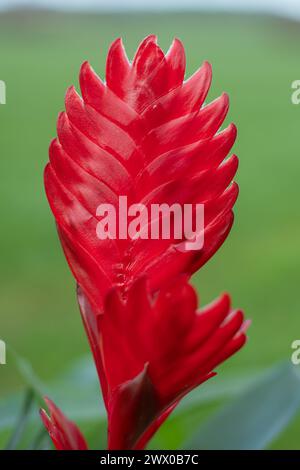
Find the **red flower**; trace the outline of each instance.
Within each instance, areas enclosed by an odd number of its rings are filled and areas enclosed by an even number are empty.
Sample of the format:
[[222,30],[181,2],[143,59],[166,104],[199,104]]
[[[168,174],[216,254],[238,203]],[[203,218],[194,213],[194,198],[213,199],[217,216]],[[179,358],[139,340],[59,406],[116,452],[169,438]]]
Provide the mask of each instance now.
[[49,399],[45,397],[45,400],[50,412],[50,418],[47,414],[44,409],[40,411],[41,418],[53,442],[57,450],[87,450],[87,445],[81,433],[77,427],[73,422],[69,421],[57,406]]
[[[214,375],[214,368],[242,347],[246,340],[245,329],[247,325],[240,310],[231,311],[229,295],[224,295],[215,302],[201,310],[197,310],[197,300],[195,291],[187,282],[185,277],[181,277],[155,295],[150,294],[144,278],[137,280],[129,290],[126,302],[121,298],[119,290],[113,289],[105,299],[104,313],[95,317],[83,293],[79,288],[79,300],[82,314],[96,362],[108,415],[108,449],[142,449],[157,429],[181,400],[188,392]],[[63,418],[54,407],[51,421],[46,423],[56,448],[70,448],[73,434],[77,438],[79,432]]]
[[[66,94],[66,110],[58,119],[58,137],[50,145],[50,162],[45,169],[45,186],[49,202],[56,220],[58,231],[65,254],[78,284],[78,298],[83,320],[95,361],[108,415],[108,449],[140,449],[144,446],[186,393],[212,376],[214,368],[234,353],[244,344],[246,324],[241,311],[230,311],[230,298],[226,295],[198,312],[195,290],[188,284],[189,277],[207,261],[222,244],[230,230],[233,219],[232,209],[238,194],[237,184],[231,183],[237,168],[237,157],[233,156],[224,161],[235,140],[236,130],[232,124],[218,134],[228,109],[228,98],[225,94],[208,105],[202,107],[211,82],[211,68],[207,62],[188,80],[184,82],[185,56],[181,41],[175,40],[166,56],[158,46],[153,35],[141,42],[131,65],[119,39],[113,43],[108,54],[105,85],[86,62],[82,65],[80,76],[82,99],[72,86]],[[141,203],[148,208],[152,204],[205,204],[204,246],[196,251],[186,250],[186,239],[99,239],[96,235],[98,221],[97,208],[102,202],[118,206],[119,196],[127,196],[128,204]],[[57,449],[83,449],[86,444],[75,424],[70,422],[49,400],[50,418],[42,411],[42,418]]]
[[[120,38],[113,43],[108,54],[105,84],[95,73],[87,62],[82,65],[80,74],[81,98],[72,86],[68,91],[65,103],[67,110],[59,115],[57,127],[58,138],[50,144],[50,162],[45,169],[45,186],[49,202],[54,215],[64,251],[74,276],[88,298],[95,311],[102,311],[104,297],[112,287],[119,286],[125,292],[140,273],[147,275],[151,291],[161,288],[175,275],[182,273],[190,275],[197,270],[215,253],[229,233],[233,220],[232,208],[238,195],[238,188],[235,183],[228,187],[237,169],[238,161],[235,155],[224,161],[236,138],[236,127],[231,123],[223,132],[217,133],[228,112],[228,98],[225,94],[203,108],[203,104],[211,83],[211,67],[207,62],[190,78],[184,82],[185,56],[181,42],[176,38],[165,56],[152,34],[140,44],[132,63],[128,61]],[[110,203],[117,207],[119,195],[128,196],[128,204],[143,203],[148,207],[153,203],[183,204],[203,203],[205,207],[204,247],[196,251],[187,251],[183,240],[100,240],[95,235],[99,219],[95,214],[100,203]]]

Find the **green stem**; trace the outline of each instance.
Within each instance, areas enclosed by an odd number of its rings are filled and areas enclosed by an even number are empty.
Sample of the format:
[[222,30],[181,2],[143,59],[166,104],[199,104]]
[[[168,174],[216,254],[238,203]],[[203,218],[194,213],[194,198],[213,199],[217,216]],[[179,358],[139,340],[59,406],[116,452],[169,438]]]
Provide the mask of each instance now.
[[26,426],[28,417],[33,403],[34,397],[34,393],[32,389],[29,389],[26,393],[22,408],[14,429],[12,434],[6,446],[6,450],[15,450],[22,436]]

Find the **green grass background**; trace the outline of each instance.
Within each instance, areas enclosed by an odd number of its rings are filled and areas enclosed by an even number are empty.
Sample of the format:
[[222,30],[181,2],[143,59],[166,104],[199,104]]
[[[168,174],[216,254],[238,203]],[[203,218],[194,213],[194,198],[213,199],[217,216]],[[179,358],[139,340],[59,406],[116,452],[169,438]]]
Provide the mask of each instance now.
[[[300,271],[300,219],[299,215],[300,177],[299,137],[300,133],[300,107],[291,104],[291,82],[300,78],[300,25],[272,17],[206,14],[90,15],[20,12],[0,15],[0,78],[7,84],[7,104],[0,107],[0,200],[1,208],[0,243],[0,337],[30,361],[38,374],[47,382],[88,350],[75,299],[74,283],[60,249],[52,217],[44,194],[42,173],[46,162],[48,145],[55,132],[56,115],[62,110],[65,90],[71,83],[76,85],[80,64],[87,58],[103,78],[107,48],[115,37],[122,35],[130,58],[142,38],[149,33],[157,33],[161,46],[166,50],[175,35],[185,43],[187,58],[187,74],[192,74],[204,59],[213,64],[213,85],[208,99],[213,99],[223,91],[228,91],[231,101],[230,113],[226,122],[234,121],[238,127],[238,138],[234,150],[240,158],[238,177],[241,193],[235,210],[236,220],[230,236],[220,251],[193,279],[203,303],[210,301],[225,290],[231,293],[234,305],[242,307],[253,322],[246,348],[221,369],[225,373],[260,369],[291,356],[291,341],[300,337],[299,293]],[[20,386],[8,356],[8,365],[0,367],[0,395],[4,396]],[[277,448],[300,448],[299,418],[289,428],[273,445]]]

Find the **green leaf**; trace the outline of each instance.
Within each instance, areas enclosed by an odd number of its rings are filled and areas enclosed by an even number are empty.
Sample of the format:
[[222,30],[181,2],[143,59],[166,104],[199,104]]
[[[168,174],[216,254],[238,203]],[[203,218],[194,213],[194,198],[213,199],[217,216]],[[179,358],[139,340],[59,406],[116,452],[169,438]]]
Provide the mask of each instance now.
[[4,429],[11,429],[13,426],[17,418],[18,411],[22,405],[22,400],[23,396],[19,393],[11,395],[9,398],[2,399],[0,403],[0,431]]
[[40,406],[44,406],[43,396],[48,395],[57,403],[70,418],[87,424],[85,427],[89,433],[95,422],[104,424],[106,415],[101,399],[97,376],[91,357],[82,359],[52,383],[47,386],[42,383],[35,373],[30,363],[25,359],[21,357],[14,351],[10,349],[11,356],[18,372],[27,388],[34,393],[35,402],[30,409],[26,409],[26,413],[23,412],[22,405],[23,398],[22,393],[14,394],[0,401],[0,448],[6,447],[13,448],[35,448],[48,446],[47,435],[45,440],[43,430],[38,411]]
[[24,433],[27,426],[34,399],[34,392],[31,388],[26,392],[22,408],[21,409],[20,414],[17,420],[12,434],[6,446],[6,450],[13,450],[17,448],[21,441]]
[[247,373],[231,375],[233,374],[219,374],[195,389],[186,396],[178,406],[173,414],[179,414],[190,411],[201,404],[210,403],[222,399],[231,398],[237,396],[262,377],[265,373],[265,371],[259,370],[252,370]]
[[277,366],[243,393],[233,402],[227,405],[201,426],[190,441],[183,447],[190,449],[232,449],[236,450],[249,449],[265,449],[278,434],[282,432],[296,414],[300,406],[300,376],[299,371],[289,363]]
[[26,359],[22,357],[12,348],[8,345],[8,350],[15,365],[16,369],[20,375],[23,381],[26,386],[34,391],[37,399],[41,400],[45,393],[46,387],[37,376],[34,371],[30,362]]
[[90,356],[82,358],[78,361],[66,372],[47,387],[47,394],[64,412],[69,418],[78,422],[94,422],[106,419],[106,411],[102,400],[100,388],[96,371],[94,364]]
[[[43,384],[34,372],[29,362],[23,358],[14,353],[15,364],[26,386],[34,390],[39,404],[44,404],[43,397],[48,395],[68,415],[70,419],[81,421],[98,421],[106,418],[106,413],[102,401],[97,376],[94,365],[90,357],[84,357],[77,362],[68,370],[48,385]],[[17,393],[1,400],[0,405],[0,430],[10,428],[14,425],[22,400],[22,394]],[[39,421],[38,413],[34,412],[31,415],[31,421]]]

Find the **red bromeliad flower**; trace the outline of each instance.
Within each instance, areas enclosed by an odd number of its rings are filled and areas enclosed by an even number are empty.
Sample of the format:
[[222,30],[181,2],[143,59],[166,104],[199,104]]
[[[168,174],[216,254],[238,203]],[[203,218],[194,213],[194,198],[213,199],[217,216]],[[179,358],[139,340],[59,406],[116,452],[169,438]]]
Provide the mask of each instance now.
[[[67,259],[78,285],[78,299],[83,320],[93,354],[108,415],[108,449],[142,449],[186,393],[212,376],[214,368],[244,345],[246,324],[241,311],[230,311],[230,298],[226,295],[202,310],[197,310],[196,292],[188,283],[189,277],[214,254],[229,233],[233,220],[232,208],[238,195],[237,184],[231,183],[237,169],[237,156],[225,160],[235,140],[237,130],[233,124],[218,133],[228,111],[228,98],[225,94],[208,105],[203,106],[211,81],[211,67],[207,62],[188,80],[184,82],[185,58],[183,45],[176,39],[166,55],[159,49],[154,36],[149,36],[140,45],[132,63],[128,61],[120,39],[111,45],[107,60],[106,83],[102,82],[87,62],[82,65],[80,76],[82,99],[71,86],[66,95],[66,110],[58,118],[58,138],[50,144],[50,162],[45,169],[45,186],[49,202],[56,220],[59,236]],[[148,207],[152,204],[205,204],[204,247],[194,251],[186,249],[186,239],[99,239],[96,235],[98,221],[97,208],[103,202],[117,207],[119,196],[128,197],[128,205],[138,203]],[[42,419],[57,449],[87,449],[85,440],[74,423],[70,422],[49,399],[50,417],[42,410]]]
[[87,445],[84,438],[81,433],[77,427],[72,421],[68,420],[58,407],[49,399],[45,397],[45,401],[48,407],[50,412],[51,418],[48,417],[47,413],[43,410],[40,411],[41,418],[53,442],[53,443],[57,450],[87,450]]
[[[81,310],[98,371],[108,415],[108,449],[140,449],[144,447],[155,432],[179,402],[188,392],[214,375],[213,369],[242,347],[246,340],[245,331],[247,325],[241,311],[230,310],[230,300],[227,294],[203,309],[198,310],[196,293],[183,275],[173,281],[172,285],[161,290],[156,295],[150,294],[144,278],[139,279],[130,287],[126,300],[122,298],[118,289],[113,289],[106,298],[103,313],[95,316],[83,292],[79,289],[78,295]],[[57,449],[82,449],[86,447],[84,439],[77,428],[49,400],[50,418],[42,411],[43,420]]]
[[[140,273],[147,275],[151,291],[160,288],[175,275],[182,273],[190,275],[200,268],[216,251],[227,237],[233,222],[232,208],[238,195],[238,188],[235,183],[229,186],[237,169],[238,161],[235,155],[224,161],[236,138],[236,128],[232,123],[222,132],[217,133],[226,116],[229,104],[226,93],[203,108],[203,104],[211,83],[211,67],[207,62],[190,78],[184,82],[185,56],[181,42],[176,38],[166,56],[157,45],[155,36],[149,36],[141,43],[131,64],[128,60],[120,39],[113,43],[108,54],[105,84],[95,73],[87,62],[83,64],[80,74],[81,98],[72,86],[66,93],[66,111],[59,115],[57,127],[58,138],[50,144],[50,162],[45,169],[45,186],[49,202],[56,220],[59,235],[68,262],[75,277],[96,312],[102,311],[104,297],[112,287],[118,286],[125,292]],[[141,203],[148,207],[152,204],[204,204],[205,216],[204,245],[201,250],[191,251],[185,249],[185,240],[161,239],[101,240],[95,236],[98,221],[97,208],[100,204],[109,203],[116,207],[120,195],[128,197],[128,204]]]

